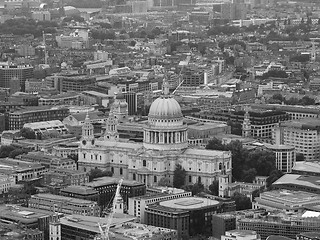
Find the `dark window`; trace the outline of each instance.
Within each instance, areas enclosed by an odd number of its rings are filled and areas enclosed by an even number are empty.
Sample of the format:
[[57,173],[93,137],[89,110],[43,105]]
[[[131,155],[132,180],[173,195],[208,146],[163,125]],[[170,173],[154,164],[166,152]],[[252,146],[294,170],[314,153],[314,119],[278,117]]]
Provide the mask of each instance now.
[[123,173],[123,169],[121,167],[120,169],[120,175],[124,174]]
[[143,167],[146,167],[146,160],[143,160]]

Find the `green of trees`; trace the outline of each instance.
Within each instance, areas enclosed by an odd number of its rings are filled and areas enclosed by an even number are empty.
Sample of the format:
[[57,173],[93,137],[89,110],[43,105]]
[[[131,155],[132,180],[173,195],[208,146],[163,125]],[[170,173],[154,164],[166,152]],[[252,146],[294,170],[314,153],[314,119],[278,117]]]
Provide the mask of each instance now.
[[268,71],[269,72],[263,74],[262,77],[262,79],[267,79],[271,77],[282,78],[288,78],[288,76],[286,72],[282,70],[272,70]]
[[30,128],[22,128],[20,131],[20,135],[25,138],[28,139],[36,139],[36,135],[34,131]]
[[104,171],[100,169],[96,168],[97,169],[91,169],[91,171],[89,173],[89,180],[90,182],[94,180],[93,179],[101,177],[107,177],[105,176],[111,177],[113,176],[112,172],[105,170]]
[[186,174],[186,170],[179,164],[176,164],[174,172],[173,181],[173,187],[178,188],[180,188],[185,185]]
[[311,105],[315,105],[315,99],[308,96],[304,96],[300,99],[293,97],[286,99],[283,95],[279,93],[280,94],[274,94],[269,100],[270,103],[277,103],[281,104],[282,102],[288,105],[301,105],[306,106]]
[[209,186],[209,190],[212,195],[218,196],[219,194],[219,182],[220,181],[217,180],[213,181],[213,183]]
[[275,162],[275,155],[272,151],[257,149],[258,150],[249,151],[245,149],[240,141],[232,141],[228,144],[223,144],[221,140],[214,138],[207,144],[206,149],[217,150],[231,151],[232,155],[232,174],[235,181],[248,182],[252,182],[256,176],[268,176],[276,169]]
[[2,24],[0,24],[0,34],[9,34],[20,35],[31,34],[35,36],[33,37],[38,37],[42,36],[43,32],[48,33],[56,33],[56,27],[58,27],[57,23],[56,22],[46,21],[37,21],[30,19],[20,18],[16,18],[18,19],[10,19],[6,21]]
[[158,185],[159,186],[167,187],[171,186],[169,178],[163,177],[159,180]]
[[11,145],[2,145],[0,148],[0,158],[4,158],[8,157],[10,158],[14,158],[19,155],[24,154],[29,152],[29,150],[21,148],[18,148]]
[[111,39],[115,39],[115,32],[112,30],[92,30],[91,33],[91,37],[94,39],[104,40]]
[[237,192],[231,197],[235,202],[236,206],[236,210],[238,211],[247,209],[251,209],[252,207],[251,201],[250,198],[249,198],[243,194]]

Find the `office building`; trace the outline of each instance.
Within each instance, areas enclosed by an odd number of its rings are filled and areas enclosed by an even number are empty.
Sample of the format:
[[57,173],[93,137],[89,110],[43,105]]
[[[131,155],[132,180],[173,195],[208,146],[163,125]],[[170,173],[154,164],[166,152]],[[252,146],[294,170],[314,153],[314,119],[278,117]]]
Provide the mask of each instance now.
[[172,192],[152,194],[145,195],[131,198],[129,198],[128,209],[128,213],[133,216],[137,216],[140,220],[141,224],[146,222],[145,215],[145,210],[148,205],[171,199],[174,199],[187,197],[191,197],[191,192],[186,192],[182,190],[183,191],[177,192]]
[[43,175],[42,184],[42,185],[46,186],[59,187],[59,188],[72,185],[73,186],[77,186],[82,185],[88,182],[89,182],[89,177],[87,173],[75,170],[62,168],[59,168],[51,170]]
[[1,172],[0,177],[0,196],[2,196],[7,193],[8,193],[9,189],[16,184],[16,180],[14,176],[10,174],[2,174]]
[[278,189],[279,190],[274,190],[261,193],[258,198],[257,196],[252,204],[254,209],[262,208],[268,210],[268,211],[273,210],[284,210],[288,212],[302,212],[310,207],[314,205],[318,205],[320,198],[318,194],[299,191],[288,190],[282,189],[284,190]]
[[137,93],[133,92],[124,92],[123,95],[125,99],[128,106],[128,115],[135,115],[137,112]]
[[[112,201],[114,194],[116,191],[117,186],[120,179],[111,177],[100,177],[102,178],[97,178],[92,181],[85,184],[84,185],[98,191],[99,195],[99,200],[98,204],[102,207],[106,207],[108,203]],[[134,181],[124,180],[121,187],[120,192],[121,195],[124,201],[125,206],[128,208],[128,201],[129,197],[133,197],[140,196],[144,195],[146,192],[146,187],[144,183]]]
[[314,161],[320,159],[320,140],[319,135],[320,119],[316,118],[303,118],[305,119],[293,120],[280,123],[279,127],[276,128],[273,133],[273,139],[276,145],[284,144],[285,145],[290,146],[295,148],[296,153],[302,153],[307,161]]
[[218,201],[207,198],[193,197],[183,197],[185,198],[180,198],[163,201],[153,204],[147,206],[145,210],[145,223],[155,226],[161,227],[165,227],[177,230],[178,234],[178,239],[187,239],[192,236],[199,234],[211,234],[212,230],[212,215],[217,212],[222,212],[221,205]]
[[12,83],[10,82],[17,80],[21,91],[25,91],[25,83],[26,79],[33,78],[33,67],[28,65],[11,65],[7,64],[9,65],[1,65],[0,68],[0,87],[8,88],[12,88]]
[[32,195],[28,202],[28,207],[38,209],[57,212],[70,215],[75,214],[87,216],[100,216],[100,209],[96,202],[85,200],[57,195],[41,193],[39,194]]
[[269,150],[270,150],[275,153],[276,159],[276,165],[277,169],[285,173],[289,173],[292,171],[292,167],[295,165],[296,161],[296,156],[295,147],[291,146],[283,145],[277,145],[265,144],[266,148]]
[[38,179],[46,172],[48,171],[45,167],[37,163],[33,163],[7,158],[2,158],[1,161],[0,169],[0,173],[13,176],[14,178],[14,183],[24,182],[33,180]]
[[292,174],[298,174],[308,176],[320,176],[320,163],[317,161],[312,162],[306,161],[298,161],[300,162],[296,162],[292,169]]
[[[20,225],[22,228],[27,229],[33,230],[35,231],[30,237],[36,236],[40,238],[27,238],[25,239],[40,240],[45,239],[49,239],[49,223],[53,218],[54,213],[51,211],[47,211],[43,210],[24,207],[17,205],[0,205],[0,222],[9,223],[14,226]],[[36,230],[40,231],[42,234],[36,232]],[[18,238],[12,238],[12,240],[16,240]],[[0,239],[4,239],[1,236]],[[61,216],[60,212],[58,215]]]
[[[161,228],[132,222],[136,219],[129,215],[115,213],[112,222],[110,226],[109,235],[109,240],[115,240],[122,239],[120,240],[142,239],[146,238],[152,240],[173,240],[177,239],[177,234],[175,230],[170,229],[166,228]],[[70,240],[77,239],[92,239],[99,238],[100,234],[99,224],[105,226],[108,222],[108,218],[101,218],[89,216],[73,215],[61,218],[55,225],[61,227],[54,229],[59,229],[57,237],[60,239]]]
[[9,113],[8,116],[8,125],[10,130],[18,130],[22,129],[25,123],[39,122],[44,121],[58,120],[62,121],[63,119],[69,115],[69,110],[68,108],[60,107],[56,107],[40,106],[38,107],[26,107],[23,109],[17,110]]
[[266,215],[254,216],[254,218],[243,218],[238,220],[238,228],[241,230],[245,230],[256,231],[260,235],[263,240],[272,235],[279,235],[293,239],[295,239],[297,234],[299,234],[302,232],[314,232],[319,230],[320,225],[320,221],[319,214],[314,215],[308,211],[302,214],[288,214],[275,211],[276,212],[270,212]]
[[54,170],[56,169],[60,169],[77,170],[77,166],[75,160],[73,160],[69,158],[64,158],[57,156],[55,156],[41,152],[30,152],[28,153],[17,156],[17,158],[23,161],[27,162],[31,162],[38,163],[44,166],[48,169]]
[[60,190],[60,195],[64,196],[69,197],[77,198],[91,201],[100,202],[100,197],[99,192],[91,187],[85,186],[83,186],[82,184],[77,186],[73,185],[69,186]]
[[314,106],[294,106],[290,105],[264,104],[251,104],[251,108],[255,109],[272,110],[276,110],[285,112],[290,115],[289,119],[291,120],[295,120],[303,118],[318,118],[320,115],[320,110]]
[[228,213],[220,213],[218,214],[214,214],[212,217],[212,236],[217,239],[221,239],[221,236],[225,235],[226,231],[228,231],[236,229],[236,216],[235,218],[234,214]]
[[39,106],[48,106],[53,105],[51,106],[68,105],[80,105],[81,101],[80,94],[75,92],[69,91],[67,93],[63,93],[55,95],[50,96],[46,96],[40,97],[39,102]]
[[35,132],[36,136],[43,136],[47,134],[50,135],[50,133],[57,135],[63,135],[68,133],[68,131],[65,125],[59,120],[54,120],[50,121],[37,122],[29,123],[25,123],[23,126],[23,128],[29,128],[33,130]]
[[320,194],[320,187],[317,181],[320,180],[318,176],[307,175],[291,174],[285,174],[277,180],[272,184],[273,189],[284,189],[298,191],[303,191],[307,192]]

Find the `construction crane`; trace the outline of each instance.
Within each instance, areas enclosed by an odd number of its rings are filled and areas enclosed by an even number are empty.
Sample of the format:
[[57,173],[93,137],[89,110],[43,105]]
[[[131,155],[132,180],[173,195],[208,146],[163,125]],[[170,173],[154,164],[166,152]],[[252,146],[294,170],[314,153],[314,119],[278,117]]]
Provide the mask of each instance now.
[[119,183],[118,183],[114,198],[112,203],[112,207],[110,212],[107,218],[107,222],[106,225],[101,225],[103,224],[98,223],[100,232],[100,236],[95,239],[98,240],[109,240],[109,231],[112,221],[115,211],[115,207],[119,196],[120,194],[120,190],[123,180],[124,179],[120,179]]

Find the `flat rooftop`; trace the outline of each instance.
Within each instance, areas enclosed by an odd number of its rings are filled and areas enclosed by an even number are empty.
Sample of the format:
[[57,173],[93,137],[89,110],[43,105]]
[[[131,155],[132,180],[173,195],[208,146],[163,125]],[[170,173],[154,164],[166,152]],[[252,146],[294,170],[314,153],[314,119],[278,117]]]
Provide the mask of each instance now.
[[300,119],[287,121],[280,123],[280,127],[281,126],[287,127],[300,129],[305,130],[320,130],[320,118],[302,118],[304,119]]
[[303,171],[307,172],[320,173],[320,162],[316,161],[311,162],[303,161],[301,162],[296,162],[292,169],[294,171]]
[[25,107],[21,109],[8,113],[11,115],[27,113],[32,112],[50,111],[57,110],[69,110],[65,107],[51,106],[34,106],[30,107]]
[[270,198],[280,200],[284,203],[285,202],[293,204],[302,203],[307,203],[311,201],[316,201],[317,199],[320,203],[320,198],[319,194],[310,193],[301,191],[284,190],[280,189],[282,190],[274,190],[265,192],[260,195],[264,196],[268,196]]
[[[106,218],[95,217],[91,216],[74,215],[70,215],[60,219],[60,224],[84,230],[93,232],[94,233],[100,234],[99,226],[98,223],[99,223],[104,226],[108,223],[108,219]],[[136,219],[136,217],[129,215],[125,214],[121,214],[115,213],[110,225],[111,227],[120,224],[132,221]]]
[[188,125],[188,129],[197,130],[206,130],[216,128],[227,127],[227,124],[215,123],[196,123],[198,124],[194,124]]
[[273,183],[272,185],[276,186],[277,185],[297,185],[312,188],[319,190],[320,190],[320,180],[318,176],[307,176],[296,174],[286,174],[280,178]]
[[68,197],[58,195],[43,193],[38,193],[40,194],[36,194],[32,196],[31,195],[31,199],[36,198],[49,199],[47,200],[53,201],[70,202],[76,204],[92,204],[96,202],[81,199]]
[[[118,184],[120,180],[120,178],[108,177],[100,177],[95,179],[91,182],[85,183],[85,186],[96,187],[113,184]],[[133,186],[137,186],[144,185],[144,183],[137,182],[135,181],[123,180],[122,185]]]
[[187,210],[192,210],[196,209],[205,208],[218,205],[220,204],[218,201],[205,198],[195,197],[188,197],[186,198],[181,198],[165,201],[159,203],[161,206],[178,209]]

